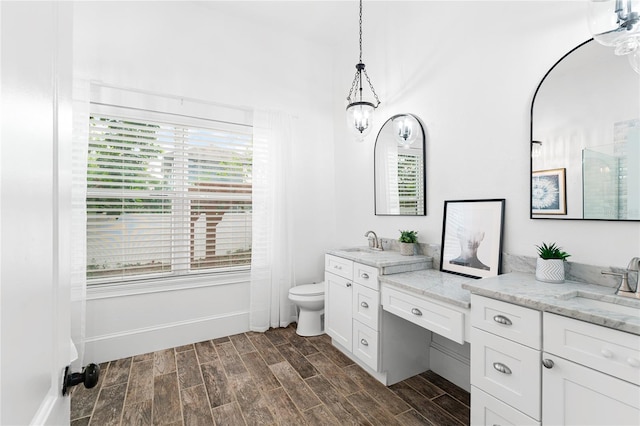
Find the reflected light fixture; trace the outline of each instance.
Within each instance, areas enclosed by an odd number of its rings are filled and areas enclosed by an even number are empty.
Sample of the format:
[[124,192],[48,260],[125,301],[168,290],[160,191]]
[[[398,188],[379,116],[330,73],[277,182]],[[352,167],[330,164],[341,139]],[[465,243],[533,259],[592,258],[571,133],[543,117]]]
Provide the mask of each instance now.
[[540,156],[541,155],[542,147],[542,143],[543,142],[535,140],[531,141],[531,154],[532,158],[536,158]]
[[409,147],[416,139],[418,131],[418,124],[415,118],[410,115],[399,115],[393,119],[393,131],[396,138],[399,144],[405,147]]
[[615,54],[620,56],[629,55],[629,61],[633,68],[637,71],[638,65],[638,52],[640,49],[640,0],[590,0],[588,11],[589,28],[595,40],[604,46],[613,47]]
[[[373,123],[374,110],[379,106],[380,102],[368,75],[365,68],[365,64],[362,61],[362,0],[360,0],[359,25],[359,61],[356,65],[356,73],[351,88],[347,97],[348,105],[346,109],[347,117],[347,124],[352,132],[354,132],[358,140],[361,141],[370,133]],[[363,75],[368,84],[373,98],[363,96]]]

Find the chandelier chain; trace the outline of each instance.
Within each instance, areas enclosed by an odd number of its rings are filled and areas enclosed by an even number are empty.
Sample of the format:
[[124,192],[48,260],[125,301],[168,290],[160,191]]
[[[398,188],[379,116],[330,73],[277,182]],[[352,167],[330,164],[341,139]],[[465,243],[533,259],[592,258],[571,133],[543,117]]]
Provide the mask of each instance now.
[[347,98],[350,103],[353,102],[352,97],[360,89],[360,98],[362,98],[362,83],[363,83],[361,74],[364,72],[366,80],[375,99],[376,103],[375,108],[381,103],[378,97],[367,73],[364,65],[362,62],[362,32],[363,1],[360,0],[359,9],[359,62],[356,67],[357,69],[350,89]]
[[364,74],[372,92],[376,101],[377,102],[376,107],[380,104],[380,101],[378,95],[377,95],[373,86],[366,71],[366,70],[363,69]]
[[359,62],[362,63],[362,13],[362,0],[360,0],[359,21]]
[[357,71],[356,71],[353,82],[347,97],[347,99],[350,103],[352,101],[351,98],[352,95],[357,86],[360,79],[360,73]]

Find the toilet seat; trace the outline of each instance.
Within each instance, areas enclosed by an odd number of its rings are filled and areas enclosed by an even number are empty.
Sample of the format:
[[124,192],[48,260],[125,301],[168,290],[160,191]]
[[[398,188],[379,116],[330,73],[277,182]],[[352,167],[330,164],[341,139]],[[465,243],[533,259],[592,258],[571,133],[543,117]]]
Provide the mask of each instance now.
[[324,284],[322,281],[321,283],[300,285],[292,287],[289,291],[290,294],[298,296],[315,296],[324,295]]

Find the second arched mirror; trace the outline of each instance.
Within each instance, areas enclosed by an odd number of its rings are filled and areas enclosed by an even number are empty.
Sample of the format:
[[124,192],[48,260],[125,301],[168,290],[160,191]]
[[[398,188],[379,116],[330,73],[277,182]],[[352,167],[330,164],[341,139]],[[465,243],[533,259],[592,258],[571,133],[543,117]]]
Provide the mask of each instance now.
[[375,195],[375,215],[391,215],[422,216],[426,215],[426,184],[425,161],[425,133],[423,125],[417,116],[410,114],[400,114],[392,117],[385,122],[377,136],[374,153]]

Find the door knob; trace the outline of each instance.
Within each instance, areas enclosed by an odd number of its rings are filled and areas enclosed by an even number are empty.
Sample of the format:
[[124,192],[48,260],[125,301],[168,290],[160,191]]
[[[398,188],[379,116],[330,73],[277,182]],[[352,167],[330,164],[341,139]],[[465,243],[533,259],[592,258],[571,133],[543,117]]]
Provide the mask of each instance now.
[[65,370],[65,374],[62,391],[63,396],[69,394],[69,388],[77,385],[83,383],[85,387],[89,389],[95,387],[98,382],[100,371],[99,365],[92,363],[84,367],[81,373],[70,373],[70,366],[67,366]]

